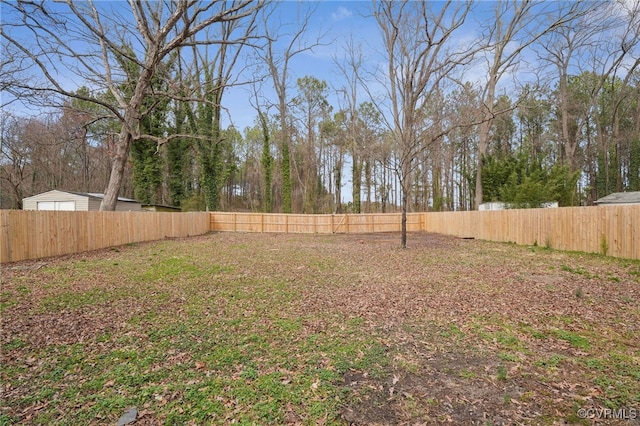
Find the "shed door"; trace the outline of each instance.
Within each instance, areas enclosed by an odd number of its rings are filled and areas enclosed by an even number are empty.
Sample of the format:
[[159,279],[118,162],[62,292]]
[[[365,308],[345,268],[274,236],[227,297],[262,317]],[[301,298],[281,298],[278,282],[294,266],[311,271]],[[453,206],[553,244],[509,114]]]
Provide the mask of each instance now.
[[51,201],[39,201],[41,202],[37,202],[37,210],[55,210],[55,202]]
[[48,210],[69,211],[75,211],[75,201],[41,201],[37,203],[37,210]]
[[56,202],[56,210],[67,211],[75,211],[75,201],[58,201],[60,202]]

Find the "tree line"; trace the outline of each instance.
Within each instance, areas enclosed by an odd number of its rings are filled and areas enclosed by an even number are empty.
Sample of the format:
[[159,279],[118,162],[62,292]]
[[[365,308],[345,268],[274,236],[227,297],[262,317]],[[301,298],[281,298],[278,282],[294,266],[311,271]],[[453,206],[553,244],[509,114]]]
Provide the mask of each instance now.
[[[640,190],[640,5],[622,0],[613,2],[422,2],[374,1],[367,12],[379,35],[374,54],[356,39],[330,40],[328,34],[310,35],[318,4],[300,4],[294,25],[280,3],[241,1],[178,1],[111,5],[70,1],[63,5],[22,1],[3,2],[5,17],[1,33],[5,54],[0,75],[5,104],[18,101],[48,109],[36,117],[2,112],[2,208],[20,208],[22,198],[51,188],[106,193],[102,208],[113,209],[118,194],[149,203],[179,206],[185,210],[239,210],[313,213],[475,209],[481,202],[502,201],[523,207],[535,207],[552,200],[564,205],[588,204],[614,191]],[[338,77],[328,81],[313,75],[292,77],[293,62],[327,43],[341,45],[333,64]],[[253,106],[254,124],[242,129],[224,124],[229,87],[242,84]],[[82,85],[71,88],[64,73],[72,73]]]

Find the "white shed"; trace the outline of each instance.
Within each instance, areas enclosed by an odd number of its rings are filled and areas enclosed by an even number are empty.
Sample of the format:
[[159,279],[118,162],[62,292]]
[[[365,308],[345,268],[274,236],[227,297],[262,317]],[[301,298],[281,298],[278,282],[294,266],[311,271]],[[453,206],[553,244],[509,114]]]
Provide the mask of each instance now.
[[[488,202],[480,204],[478,210],[481,211],[492,211],[510,209],[515,207],[509,203],[499,202]],[[547,202],[541,204],[538,206],[534,206],[534,208],[559,208],[559,202]]]
[[[23,210],[45,210],[68,211],[95,211],[99,210],[103,195],[98,193],[87,193],[57,190],[53,190],[29,197],[23,198]],[[119,197],[116,206],[116,211],[141,211],[142,207],[141,203],[135,200]]]

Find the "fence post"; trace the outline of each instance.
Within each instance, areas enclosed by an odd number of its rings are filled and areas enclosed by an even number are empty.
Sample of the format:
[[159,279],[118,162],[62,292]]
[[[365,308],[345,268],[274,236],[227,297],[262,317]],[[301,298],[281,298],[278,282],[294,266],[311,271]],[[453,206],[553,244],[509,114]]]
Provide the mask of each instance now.
[[2,235],[1,241],[3,242],[0,248],[0,262],[8,262],[12,260],[11,249],[10,237],[9,232],[9,211],[4,210],[1,212],[0,227]]

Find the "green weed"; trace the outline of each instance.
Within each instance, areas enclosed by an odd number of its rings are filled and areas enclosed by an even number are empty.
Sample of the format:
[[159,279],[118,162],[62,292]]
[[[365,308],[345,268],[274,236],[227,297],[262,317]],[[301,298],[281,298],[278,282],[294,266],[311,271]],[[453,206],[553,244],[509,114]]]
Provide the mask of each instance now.
[[508,375],[506,367],[502,365],[499,365],[497,369],[497,380],[502,381],[506,381],[508,377]]
[[52,312],[70,309],[77,309],[85,306],[92,305],[102,304],[119,300],[130,297],[135,297],[137,292],[131,289],[123,289],[125,288],[115,289],[93,288],[83,292],[76,293],[70,292],[66,292],[44,298],[41,304],[41,309],[45,311]]
[[475,372],[468,370],[464,369],[459,372],[459,376],[466,379],[472,379],[477,377],[477,375]]
[[600,247],[600,251],[603,256],[607,256],[607,255],[609,248],[607,240],[604,234],[602,234],[601,238]]
[[577,348],[584,349],[590,349],[591,345],[588,339],[576,333],[560,329],[556,329],[551,333],[558,338],[564,340],[568,342],[573,346]]
[[575,274],[583,276],[587,278],[593,278],[594,276],[584,269],[579,267],[574,268],[567,265],[561,265],[561,270],[569,272]]
[[516,355],[509,353],[505,352],[501,352],[498,354],[498,358],[499,358],[502,360],[512,362],[517,362],[520,360],[519,359]]
[[555,354],[551,356],[551,357],[537,361],[535,365],[542,367],[555,369],[558,368],[559,364],[567,359],[566,358],[566,357],[562,355],[558,354]]

